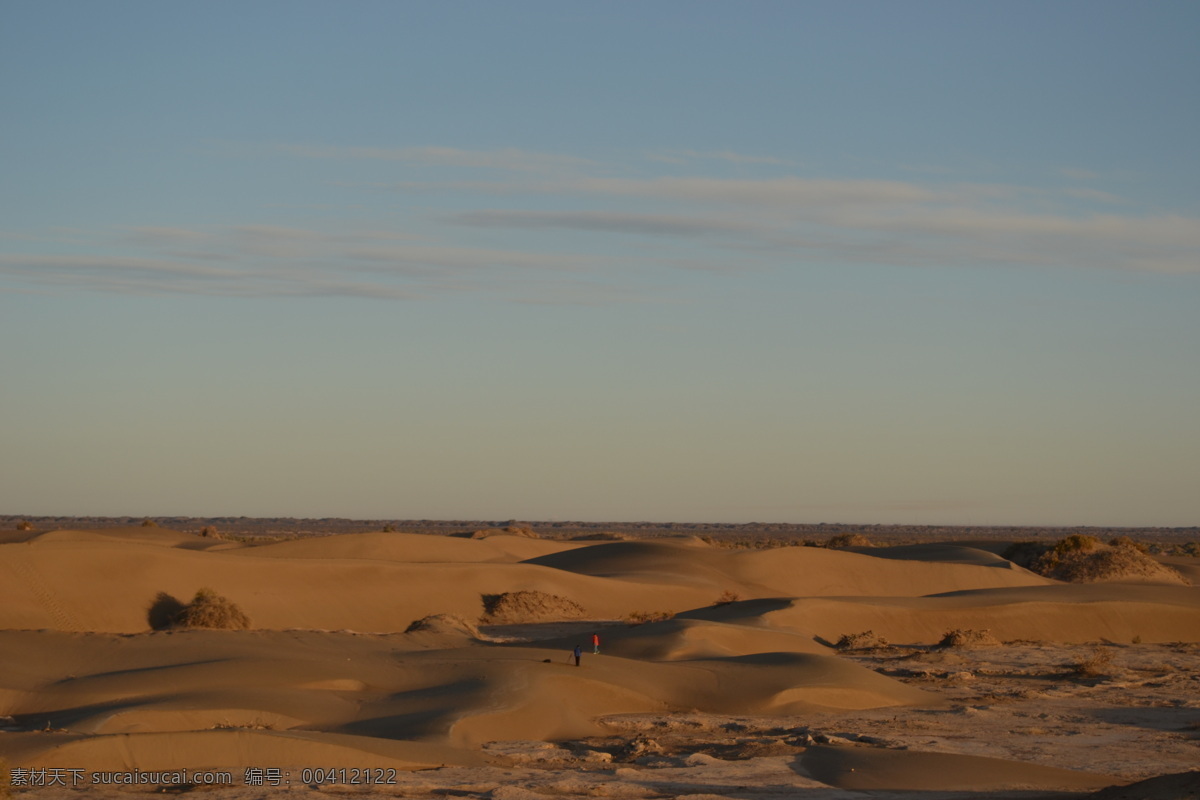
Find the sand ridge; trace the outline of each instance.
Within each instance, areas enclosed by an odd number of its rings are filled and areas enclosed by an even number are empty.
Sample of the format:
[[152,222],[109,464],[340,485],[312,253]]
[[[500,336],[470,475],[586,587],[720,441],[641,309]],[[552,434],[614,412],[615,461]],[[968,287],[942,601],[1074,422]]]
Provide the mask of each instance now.
[[[930,647],[950,628],[987,629],[998,640],[1160,642],[1200,640],[1200,589],[1193,586],[1138,584],[1070,585],[1035,575],[985,550],[956,544],[839,551],[805,547],[735,551],[694,540],[555,542],[500,532],[473,538],[375,532],[249,546],[160,528],[47,532],[0,546],[0,717],[12,722],[0,736],[0,755],[20,768],[161,769],[331,763],[405,770],[436,768],[485,771],[520,758],[521,747],[499,751],[495,742],[562,742],[621,736],[621,719],[676,717],[787,719],[908,712],[945,706],[906,671],[863,664],[832,647],[840,635],[866,631],[912,647]],[[794,785],[836,792],[1048,788],[1077,791],[1119,783],[1118,777],[973,754],[902,752],[877,741],[822,742],[798,734],[775,737],[760,766]],[[200,587],[210,587],[239,605],[252,621],[248,631],[150,630],[150,607],[165,596],[184,603]],[[601,769],[616,757],[647,767],[718,772],[724,768],[702,753],[674,757],[633,741],[628,751],[561,750],[562,763]],[[518,597],[499,624],[481,628],[489,597]],[[601,655],[591,655],[591,633],[601,636]],[[570,656],[576,644],[584,651],[581,667]]]

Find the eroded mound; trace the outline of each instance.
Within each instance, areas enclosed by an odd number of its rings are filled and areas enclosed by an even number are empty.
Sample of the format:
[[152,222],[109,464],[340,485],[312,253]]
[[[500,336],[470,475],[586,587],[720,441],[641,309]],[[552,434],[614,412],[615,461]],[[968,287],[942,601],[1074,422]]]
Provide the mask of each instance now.
[[952,629],[945,634],[939,643],[939,647],[967,647],[998,646],[1003,643],[987,629]]
[[433,614],[414,621],[406,628],[405,633],[424,632],[442,634],[464,634],[473,638],[479,638],[481,634],[477,626],[473,623],[457,615],[451,614]]
[[1079,583],[1140,581],[1189,585],[1189,581],[1178,571],[1159,562],[1130,540],[1115,540],[1107,546],[1094,537],[1076,534],[1049,545],[1032,542],[1017,542],[1004,553],[1005,557],[1036,573],[1056,580]]
[[587,616],[585,609],[571,599],[535,590],[520,591],[483,595],[484,612],[480,621],[487,624],[508,624],[577,619]]

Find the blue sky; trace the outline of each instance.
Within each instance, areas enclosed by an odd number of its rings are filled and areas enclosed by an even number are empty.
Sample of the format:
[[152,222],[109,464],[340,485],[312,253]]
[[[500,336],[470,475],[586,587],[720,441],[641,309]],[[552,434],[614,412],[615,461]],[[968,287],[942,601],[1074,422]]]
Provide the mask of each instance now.
[[1200,160],[1197,155],[1200,6],[1190,2],[687,2],[643,3],[6,2],[0,5],[0,450],[0,511],[17,514],[191,514],[434,518],[1146,525],[1200,525]]

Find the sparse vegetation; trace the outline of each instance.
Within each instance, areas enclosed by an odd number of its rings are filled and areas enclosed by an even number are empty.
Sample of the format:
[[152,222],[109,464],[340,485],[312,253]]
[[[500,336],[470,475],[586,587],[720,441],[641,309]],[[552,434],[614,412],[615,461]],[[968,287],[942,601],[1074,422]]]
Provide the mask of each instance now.
[[141,523],[141,527],[148,528],[155,528],[159,527],[158,523],[151,519],[144,519]]
[[202,527],[199,533],[201,537],[223,540],[225,537],[220,534],[216,526],[209,525]]
[[1149,553],[1149,546],[1145,543],[1136,541],[1129,537],[1123,535],[1111,539],[1108,543],[1110,547],[1128,547],[1136,549],[1143,553]]
[[714,606],[720,606],[730,604],[738,601],[741,599],[739,594],[730,590],[725,590],[713,603]]
[[871,539],[861,534],[855,533],[843,533],[831,537],[826,544],[826,547],[832,549],[838,549],[860,547],[873,547]]
[[383,528],[383,532],[388,533],[394,533],[400,531],[397,525],[393,523],[387,523]]
[[176,616],[174,623],[177,627],[191,628],[244,630],[250,628],[250,621],[246,614],[233,602],[218,594],[212,588],[201,588],[190,603]]
[[1178,571],[1159,563],[1147,552],[1149,548],[1126,537],[1115,537],[1107,546],[1095,537],[1082,534],[1072,534],[1051,545],[1037,542],[1017,542],[1006,549],[1003,556],[1017,564],[1045,577],[1071,582],[1087,582],[1133,580],[1147,580],[1172,583],[1189,583]]
[[938,644],[939,647],[974,647],[997,646],[1002,643],[987,629],[953,629],[946,632]]
[[585,609],[569,598],[535,590],[498,593],[481,595],[484,612],[480,619],[480,623],[487,624],[538,622],[581,618],[587,615]]
[[1101,647],[1095,647],[1090,653],[1079,658],[1073,665],[1073,671],[1077,676],[1086,677],[1094,677],[1107,675],[1112,665],[1112,654],[1108,649]]
[[631,626],[654,622],[663,621],[670,619],[674,617],[674,613],[667,611],[638,611],[629,613],[624,620]]
[[881,636],[876,635],[871,629],[863,632],[842,635],[834,646],[839,650],[859,650],[885,648],[890,647],[888,640]]
[[26,520],[21,520],[16,523],[16,530],[23,531],[29,531],[34,530],[33,524]]

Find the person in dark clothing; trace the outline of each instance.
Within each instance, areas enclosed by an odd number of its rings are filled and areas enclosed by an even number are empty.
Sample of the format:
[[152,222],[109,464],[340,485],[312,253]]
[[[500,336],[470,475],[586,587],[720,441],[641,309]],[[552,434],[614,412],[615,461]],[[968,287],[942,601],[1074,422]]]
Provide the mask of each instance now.
[[580,665],[582,650],[580,645],[576,645],[573,652],[573,655],[576,667],[579,667]]

